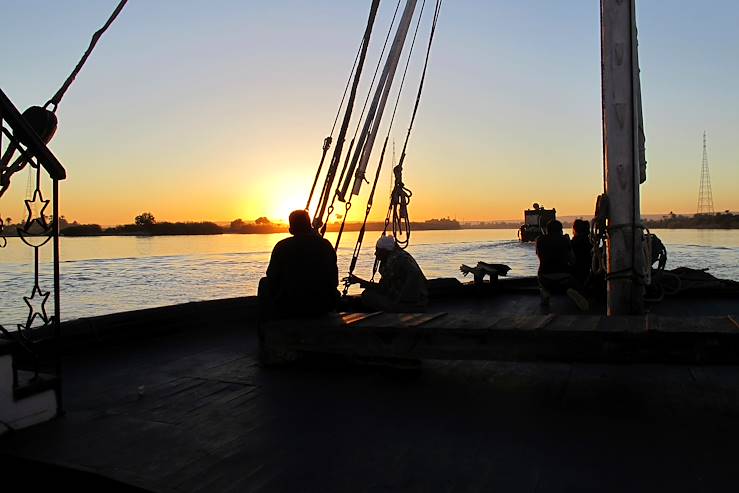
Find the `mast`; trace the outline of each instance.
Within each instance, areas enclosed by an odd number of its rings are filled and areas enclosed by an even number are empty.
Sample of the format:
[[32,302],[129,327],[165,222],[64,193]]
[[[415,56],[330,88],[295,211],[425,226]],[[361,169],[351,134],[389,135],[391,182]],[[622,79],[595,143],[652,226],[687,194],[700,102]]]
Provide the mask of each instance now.
[[603,137],[605,186],[609,202],[608,225],[608,315],[638,314],[644,311],[644,281],[645,263],[641,222],[639,186],[641,181],[640,165],[642,161],[641,104],[636,33],[635,0],[601,0],[601,36]]

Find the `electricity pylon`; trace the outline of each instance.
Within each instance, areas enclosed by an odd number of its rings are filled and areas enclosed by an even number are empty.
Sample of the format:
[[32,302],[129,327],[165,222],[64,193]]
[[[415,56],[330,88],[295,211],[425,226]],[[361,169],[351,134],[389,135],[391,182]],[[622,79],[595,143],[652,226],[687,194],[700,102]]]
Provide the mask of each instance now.
[[708,163],[706,139],[706,134],[704,130],[703,137],[703,147],[702,166],[698,201],[697,214],[714,214],[714,208]]

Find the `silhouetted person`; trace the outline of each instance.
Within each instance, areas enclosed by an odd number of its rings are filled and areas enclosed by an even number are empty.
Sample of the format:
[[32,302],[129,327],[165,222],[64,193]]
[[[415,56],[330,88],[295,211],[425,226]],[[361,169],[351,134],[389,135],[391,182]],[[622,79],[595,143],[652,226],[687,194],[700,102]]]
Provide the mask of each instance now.
[[350,283],[357,283],[366,290],[362,293],[362,302],[368,309],[391,312],[410,312],[423,310],[428,302],[428,291],[426,278],[413,257],[407,252],[397,246],[393,237],[383,235],[377,242],[375,254],[380,263],[379,270],[381,277],[379,283],[369,282],[352,275],[350,279]]
[[571,247],[569,236],[564,234],[561,222],[552,219],[547,225],[547,234],[536,238],[536,252],[540,262],[538,273],[538,277],[542,298],[542,304],[548,305],[551,293],[565,292],[577,305],[583,312],[589,308],[588,302],[579,291],[581,287],[570,273],[575,260]]
[[265,277],[260,280],[259,289],[260,310],[263,318],[276,318],[319,315],[335,310],[339,295],[337,290],[338,280],[337,258],[332,245],[313,230],[308,212],[302,210],[296,210],[289,215],[291,237],[282,240],[275,245]]
[[589,222],[585,220],[576,219],[573,224],[573,237],[571,241],[571,246],[574,256],[574,263],[572,267],[572,275],[581,285],[585,286],[588,282],[590,276],[592,260],[592,245],[589,238],[590,226]]

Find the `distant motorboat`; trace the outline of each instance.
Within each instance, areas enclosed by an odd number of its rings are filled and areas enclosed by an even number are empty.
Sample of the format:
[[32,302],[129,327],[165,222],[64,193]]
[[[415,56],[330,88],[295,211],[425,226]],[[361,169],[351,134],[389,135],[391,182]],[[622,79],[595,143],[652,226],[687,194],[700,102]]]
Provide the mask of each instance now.
[[556,209],[547,209],[535,202],[532,209],[528,209],[524,211],[524,223],[519,229],[518,235],[521,242],[530,242],[534,241],[541,235],[546,233],[546,226],[550,220],[556,220]]

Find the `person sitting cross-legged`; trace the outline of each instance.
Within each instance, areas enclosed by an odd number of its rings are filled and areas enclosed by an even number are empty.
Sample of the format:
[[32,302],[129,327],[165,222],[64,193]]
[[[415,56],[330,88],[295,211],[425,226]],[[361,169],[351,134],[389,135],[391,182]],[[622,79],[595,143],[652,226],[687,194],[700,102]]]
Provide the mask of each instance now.
[[384,235],[377,241],[375,254],[379,262],[380,281],[376,283],[370,282],[353,275],[349,279],[349,283],[358,284],[365,290],[362,294],[362,302],[368,309],[389,312],[408,312],[423,311],[428,303],[428,291],[426,278],[414,258],[406,251],[398,247],[393,237]]
[[562,223],[556,220],[552,220],[547,225],[547,234],[538,237],[536,241],[536,252],[540,262],[538,273],[538,279],[543,305],[548,305],[551,293],[565,292],[576,304],[580,310],[585,311],[589,309],[589,302],[580,292],[582,288],[575,278],[571,274],[571,267],[575,261],[569,237],[563,233]]
[[330,243],[313,230],[308,213],[304,210],[296,210],[289,215],[291,237],[281,240],[274,247],[265,277],[260,280],[258,295],[261,319],[266,319],[321,315],[335,310],[339,298],[337,258],[334,249]]

